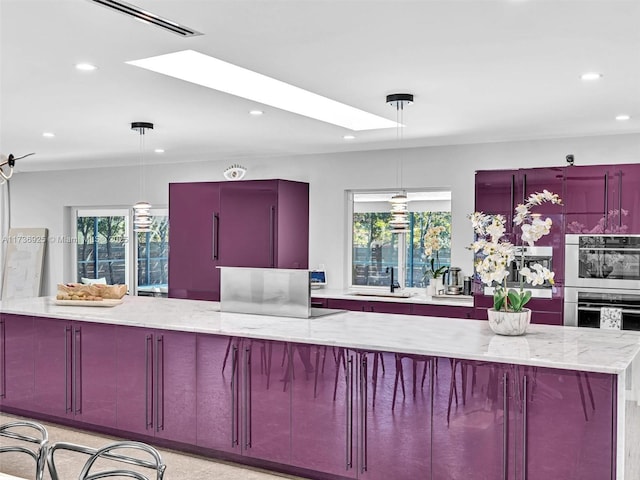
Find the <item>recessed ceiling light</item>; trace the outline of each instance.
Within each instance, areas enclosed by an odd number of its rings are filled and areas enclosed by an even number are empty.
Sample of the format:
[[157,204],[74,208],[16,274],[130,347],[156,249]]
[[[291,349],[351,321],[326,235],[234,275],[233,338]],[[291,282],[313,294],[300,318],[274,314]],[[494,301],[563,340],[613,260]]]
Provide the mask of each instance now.
[[260,110],[253,110],[249,111],[249,114],[254,116],[258,116],[263,115],[264,112]]
[[595,72],[588,72],[581,75],[581,79],[586,81],[597,80],[601,79],[603,75],[601,73]]
[[622,114],[624,115],[619,115],[614,118],[619,121],[624,121],[632,119],[630,115]]
[[247,99],[267,105],[353,130],[366,130],[398,127],[396,122],[361,110],[275,79],[192,50],[185,50],[169,54],[126,62],[132,65]]
[[354,135],[344,135],[343,138],[345,140],[352,140],[356,138]]
[[93,71],[97,69],[97,67],[95,65],[87,63],[79,63],[74,67],[78,70],[83,71]]
[[55,134],[51,132],[43,132],[42,136],[47,138],[51,138],[55,137]]
[[156,153],[160,154],[165,153],[165,150],[160,148],[157,148],[153,151]]

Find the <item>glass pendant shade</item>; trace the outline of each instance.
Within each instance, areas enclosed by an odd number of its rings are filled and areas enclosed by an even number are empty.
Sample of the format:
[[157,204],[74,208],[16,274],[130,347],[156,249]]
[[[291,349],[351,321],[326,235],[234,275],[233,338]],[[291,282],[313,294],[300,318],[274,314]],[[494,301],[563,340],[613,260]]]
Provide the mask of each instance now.
[[409,223],[408,214],[408,198],[404,192],[395,195],[390,199],[391,207],[391,218],[389,225],[392,233],[404,233],[408,232]]
[[134,213],[134,232],[151,232],[152,219],[150,211],[152,205],[145,201],[141,201],[136,203],[133,207]]

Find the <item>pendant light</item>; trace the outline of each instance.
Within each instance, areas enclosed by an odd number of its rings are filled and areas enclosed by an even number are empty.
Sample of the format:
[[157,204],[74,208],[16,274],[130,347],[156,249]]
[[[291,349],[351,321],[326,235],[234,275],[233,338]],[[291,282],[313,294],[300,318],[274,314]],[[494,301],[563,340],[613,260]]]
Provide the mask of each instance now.
[[[150,232],[151,230],[152,220],[150,211],[151,205],[149,202],[141,200],[136,203],[133,207],[134,213],[134,232]],[[144,199],[144,136],[147,130],[153,129],[154,127],[153,123],[147,122],[131,122],[131,129],[138,132],[140,137],[140,172],[139,176],[140,180],[140,197]]]
[[[400,158],[398,162],[398,177],[397,182],[400,188],[400,192],[393,195],[390,201],[391,205],[391,218],[389,225],[392,233],[406,233],[409,231],[408,206],[408,198],[405,191],[402,188],[402,176],[403,162],[401,152],[398,152]],[[386,103],[396,108],[397,138],[400,143],[402,138],[403,116],[404,106],[412,104],[414,98],[412,94],[404,93],[386,95]]]

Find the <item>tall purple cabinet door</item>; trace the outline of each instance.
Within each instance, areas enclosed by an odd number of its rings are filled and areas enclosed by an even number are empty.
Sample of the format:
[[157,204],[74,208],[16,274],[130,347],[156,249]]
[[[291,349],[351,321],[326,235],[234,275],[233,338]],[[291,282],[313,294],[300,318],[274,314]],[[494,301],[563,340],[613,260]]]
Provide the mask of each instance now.
[[196,444],[196,333],[164,331],[155,331],[154,340],[154,382],[155,386],[153,411],[156,436],[179,442],[190,444]]
[[[397,355],[390,353],[361,352],[358,356],[358,403],[358,478],[376,480],[396,479],[400,480],[429,479],[431,474],[431,387],[436,381],[434,366],[436,361],[430,357],[415,355]],[[382,361],[386,367],[382,371]],[[394,390],[396,394],[394,405]]]
[[612,231],[617,233],[636,234],[640,234],[640,207],[640,164],[629,164],[625,165],[620,165],[616,170],[618,185],[618,207],[612,219]]
[[309,222],[309,184],[305,183],[278,180],[278,189],[277,228],[276,267],[281,268],[308,268]]
[[[291,461],[293,465],[343,477],[356,478],[358,474],[358,412],[356,376],[358,372],[356,354],[344,348],[315,345],[292,344],[290,361],[293,377],[290,387],[292,396],[291,411],[292,430],[291,443]],[[271,387],[282,391],[282,386],[275,385]]]
[[277,181],[249,181],[245,182],[231,182],[220,185],[220,197],[221,211],[219,237],[220,265],[243,267],[275,267],[276,243],[277,189]]
[[475,178],[475,211],[478,211],[494,215],[499,214],[504,216],[506,221],[505,230],[505,234],[511,241],[515,241],[512,235],[513,229],[513,223],[514,209],[517,202],[517,170],[495,170],[493,171],[477,171]]
[[33,409],[38,412],[55,416],[62,417],[73,415],[71,402],[72,396],[73,379],[71,369],[71,360],[73,339],[71,322],[63,320],[34,317],[35,338],[34,391]]
[[228,452],[241,453],[239,436],[240,432],[239,419],[240,397],[240,338],[214,335],[197,334],[196,378],[197,392],[197,412],[196,433],[198,446]]
[[23,409],[29,409],[32,403],[34,391],[34,333],[33,318],[29,316],[1,314],[0,319],[0,405]]
[[510,426],[513,413],[509,398],[512,393],[514,382],[510,381],[509,370],[499,364],[443,358],[439,358],[434,390],[432,457],[433,480],[462,480],[469,479],[480,480],[513,479],[513,461],[514,449],[509,449],[512,433]]
[[525,408],[520,405],[515,437],[520,457],[517,466],[519,477],[531,480],[547,480],[551,478],[566,480],[607,480],[615,478],[614,459],[615,419],[613,415],[616,383],[613,375],[528,367],[520,367],[519,389],[523,398],[525,391],[527,400]]
[[571,234],[588,233],[609,233],[613,220],[608,212],[614,208],[617,197],[617,181],[614,170],[610,170],[607,166],[594,165],[588,166],[570,167],[565,170],[565,191],[563,200],[565,204],[565,233]]
[[[241,400],[244,404],[240,414],[241,433],[240,438],[243,454],[252,457],[275,462],[289,464],[291,455],[291,399],[290,390],[287,386],[289,375],[286,362],[282,365],[283,351],[288,350],[288,345],[282,342],[252,339],[243,339],[240,355],[241,382],[244,390]],[[304,376],[304,370],[297,370],[296,375]]]
[[184,184],[169,184],[169,212],[170,228],[169,241],[171,253],[169,257],[169,296],[175,298],[185,298],[205,300],[219,300],[219,272],[216,268],[219,251],[219,223],[220,219],[219,200],[219,186],[215,183],[182,183]]
[[72,394],[73,398],[73,406],[77,420],[96,425],[111,427],[116,426],[116,365],[116,325],[79,322],[73,322],[73,329],[76,366],[76,375],[80,377]]
[[152,331],[144,328],[116,326],[117,388],[117,404],[116,425],[118,429],[146,435],[154,436],[154,417],[153,412],[154,398],[153,369],[154,359],[153,354],[154,344]]

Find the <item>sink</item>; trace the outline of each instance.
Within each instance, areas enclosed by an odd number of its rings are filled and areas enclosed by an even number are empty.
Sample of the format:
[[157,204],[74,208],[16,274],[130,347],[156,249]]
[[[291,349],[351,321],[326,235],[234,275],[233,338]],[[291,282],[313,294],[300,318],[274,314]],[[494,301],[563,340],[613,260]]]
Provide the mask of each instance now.
[[412,293],[402,292],[397,293],[385,292],[351,292],[347,294],[349,295],[362,296],[383,297],[404,298],[408,298],[412,296]]

